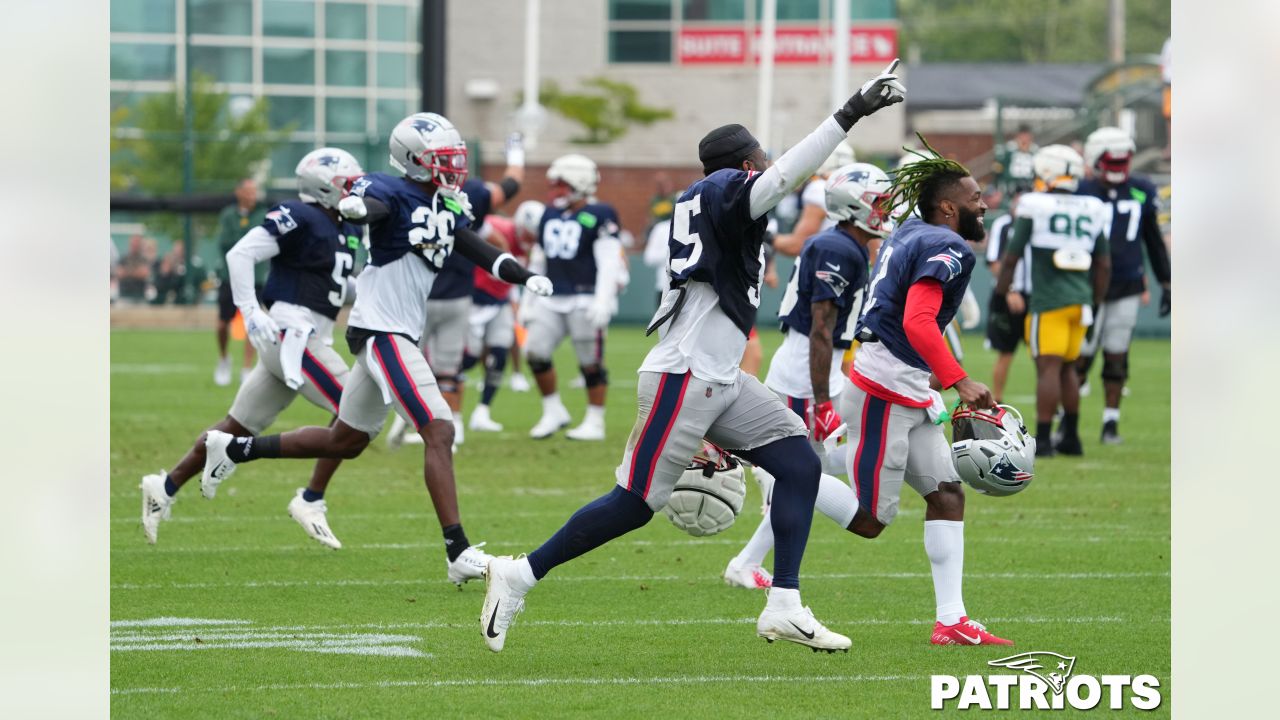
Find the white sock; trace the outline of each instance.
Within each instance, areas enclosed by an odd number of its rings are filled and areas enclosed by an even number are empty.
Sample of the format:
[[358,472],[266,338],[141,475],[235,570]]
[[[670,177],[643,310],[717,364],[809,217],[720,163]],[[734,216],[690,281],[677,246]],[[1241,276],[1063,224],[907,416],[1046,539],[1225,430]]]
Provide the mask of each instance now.
[[733,564],[739,566],[762,565],[764,558],[774,546],[774,536],[770,514],[766,512],[754,533],[746,545],[734,559]]
[[850,451],[850,444],[846,443],[836,447],[835,449],[825,454],[822,459],[823,472],[833,475],[845,475],[849,473],[848,459]]
[[542,405],[544,414],[555,411],[559,408],[563,408],[563,404],[557,391],[556,392],[542,397]]
[[1118,422],[1120,418],[1120,408],[1114,408],[1106,407],[1103,411],[1102,418],[1104,423],[1113,421]]
[[774,587],[768,590],[766,610],[781,610],[786,611],[799,609],[802,607],[800,597],[799,589],[783,588]]
[[605,409],[603,405],[600,406],[588,404],[586,408],[586,413],[584,419],[584,423],[597,423],[603,425],[605,418]]
[[527,557],[522,556],[516,559],[514,570],[512,577],[508,577],[508,581],[513,588],[525,594],[536,585],[537,581]]
[[966,613],[962,597],[962,587],[964,548],[963,521],[929,520],[924,522],[924,546],[932,568],[937,610],[937,621],[945,625],[955,625]]
[[858,501],[856,495],[850,485],[833,476],[823,473],[820,478],[820,483],[815,508],[820,512],[833,520],[842,529],[846,529],[853,518],[858,507]]

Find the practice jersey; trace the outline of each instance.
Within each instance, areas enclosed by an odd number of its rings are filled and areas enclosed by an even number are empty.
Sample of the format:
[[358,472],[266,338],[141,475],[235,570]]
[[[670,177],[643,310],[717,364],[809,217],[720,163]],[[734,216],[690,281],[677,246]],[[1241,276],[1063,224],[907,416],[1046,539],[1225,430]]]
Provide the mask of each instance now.
[[750,190],[761,174],[754,172],[726,169],[717,171],[693,184],[680,196],[672,220],[667,270],[673,287],[667,292],[650,325],[660,327],[660,341],[650,352],[639,370],[661,372],[690,372],[709,382],[731,383],[736,380],[747,337],[755,322],[764,270],[764,239],[768,221],[767,214],[753,220],[750,210]]
[[425,187],[406,178],[380,173],[370,173],[357,180],[351,194],[381,201],[390,212],[387,217],[369,226],[369,262],[357,279],[357,295],[348,326],[366,330],[400,334],[416,343],[425,325],[425,304],[438,272],[446,258],[452,253],[455,230],[469,227],[470,221],[457,201],[431,188]]
[[1131,176],[1125,184],[1108,187],[1097,179],[1083,180],[1077,193],[1098,198],[1108,205],[1111,211],[1109,242],[1112,262],[1111,277],[1106,299],[1113,300],[1140,294],[1145,290],[1143,247],[1159,282],[1168,283],[1171,278],[1169,253],[1159,226],[1158,216],[1160,208],[1158,190],[1148,179]]
[[[986,254],[987,263],[993,263],[1001,261],[1008,242],[1012,235],[1013,225],[1013,213],[1006,213],[995,220],[988,232],[988,244]],[[1023,261],[1016,263],[1012,284],[1010,289],[1018,292],[1029,293],[1030,289],[1027,285],[1027,275],[1030,262],[1029,252],[1024,250]]]
[[617,213],[612,206],[604,203],[590,203],[578,210],[562,209],[548,205],[539,224],[538,239],[546,258],[546,275],[553,283],[553,296],[591,294],[595,292],[596,268],[594,245],[597,240],[606,238],[617,239],[619,232]]
[[[1110,211],[1106,204],[1094,197],[1057,192],[1035,192],[1022,195],[1013,211],[1015,228],[1004,254],[1018,256],[1029,250],[1031,295],[1029,312],[1040,313],[1073,305],[1090,305],[1093,301],[1093,291],[1090,271],[1095,250],[1107,252]],[[1018,225],[1029,225],[1030,229],[1025,238]]]
[[276,240],[280,252],[270,259],[270,268],[263,291],[263,301],[269,309],[274,303],[286,303],[306,308],[332,320],[336,318],[348,294],[348,284],[355,262],[355,252],[364,230],[353,223],[335,221],[318,206],[299,201],[286,201],[267,211],[262,227]]
[[799,333],[807,337],[812,326],[812,303],[830,301],[835,303],[837,314],[833,342],[836,349],[843,350],[851,347],[857,318],[860,311],[868,276],[869,254],[851,235],[834,227],[807,239],[794,266],[779,309],[779,320],[784,331]]
[[863,341],[854,358],[853,378],[855,383],[865,387],[858,377],[905,399],[902,403],[923,407],[930,403],[928,380],[930,368],[909,342],[904,327],[904,313],[908,292],[913,284],[928,277],[941,282],[943,296],[937,318],[939,334],[955,316],[963,300],[976,259],[967,242],[947,227],[928,224],[918,218],[910,217],[886,239],[880,250],[867,292],[867,299],[857,326],[856,337]]
[[[510,300],[512,285],[493,276],[485,269],[473,265],[475,289],[472,295],[473,303],[481,305],[498,305],[505,304]],[[508,251],[523,265],[525,264],[523,252],[517,240],[514,222],[509,218],[492,215],[485,220],[491,232],[497,234],[506,240]]]
[[[455,252],[446,258],[431,290],[430,299],[453,299],[470,296],[475,286],[473,281],[475,264]],[[484,227],[484,222],[491,209],[492,194],[484,181],[479,179],[468,179],[463,185],[462,190],[470,203],[472,216],[471,226],[478,229]]]

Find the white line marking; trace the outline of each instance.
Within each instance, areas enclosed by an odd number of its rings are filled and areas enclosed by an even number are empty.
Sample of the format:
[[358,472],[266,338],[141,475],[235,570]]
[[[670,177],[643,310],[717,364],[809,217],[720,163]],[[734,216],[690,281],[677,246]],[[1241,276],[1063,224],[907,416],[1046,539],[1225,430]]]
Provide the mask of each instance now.
[[121,620],[111,621],[110,628],[157,627],[219,626],[226,625],[251,625],[253,621],[236,619],[212,619],[164,617],[136,620]]
[[180,651],[281,648],[305,652],[312,652],[423,658],[432,656],[409,645],[422,644],[422,638],[416,635],[361,632],[353,632],[348,628],[326,628],[345,632],[308,631],[304,627],[287,630],[251,628],[252,621],[162,617],[139,620],[122,620],[112,622],[110,651],[115,652]]
[[199,370],[198,366],[190,364],[157,364],[127,363],[113,363],[110,368],[111,374],[142,374],[146,375],[157,374],[181,374],[195,372]]

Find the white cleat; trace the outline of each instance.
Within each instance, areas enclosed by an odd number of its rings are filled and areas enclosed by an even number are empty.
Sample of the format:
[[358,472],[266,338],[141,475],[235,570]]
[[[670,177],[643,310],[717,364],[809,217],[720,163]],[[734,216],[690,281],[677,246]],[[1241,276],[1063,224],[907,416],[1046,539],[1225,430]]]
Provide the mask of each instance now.
[[386,446],[388,450],[393,451],[397,450],[407,439],[408,435],[417,435],[412,433],[407,433],[408,424],[397,412],[393,412],[391,424],[387,431],[386,440]]
[[145,535],[149,544],[156,544],[158,527],[162,520],[169,520],[171,513],[171,508],[175,501],[174,497],[169,496],[164,489],[166,471],[161,470],[159,474],[148,475],[143,477],[140,486],[142,493],[142,523]]
[[571,418],[567,410],[562,405],[549,411],[544,409],[542,417],[529,433],[530,437],[534,439],[546,439],[570,424]]
[[327,547],[336,550],[341,548],[342,544],[332,532],[328,525],[326,517],[327,505],[323,499],[312,502],[306,501],[303,497],[304,489],[299,488],[295,497],[288,503],[288,511],[290,516],[299,523],[309,536]]
[[593,421],[586,419],[579,425],[566,432],[566,437],[573,440],[584,441],[603,441],[605,438],[605,427],[603,422]]
[[459,587],[471,579],[478,579],[484,577],[489,563],[494,557],[480,549],[485,543],[481,542],[470,546],[460,554],[456,560],[447,563],[448,579]]
[[851,646],[851,640],[847,637],[829,630],[816,619],[808,607],[785,610],[770,610],[767,606],[757,620],[757,634],[771,643],[776,640],[784,640],[810,647],[816,652],[821,650],[833,653],[837,651],[848,651]]
[[766,589],[772,587],[772,575],[758,564],[752,565],[737,565],[732,559],[723,574],[724,581],[731,586],[749,589]]
[[462,446],[465,440],[465,427],[461,415],[459,414],[453,417],[452,421],[455,433],[454,442],[454,452],[456,452],[457,447]]
[[232,372],[229,358],[223,356],[219,361],[215,369],[213,376],[214,381],[217,386],[226,386],[230,385],[232,377]]
[[210,429],[206,435],[205,445],[206,449],[206,459],[201,479],[201,493],[207,499],[214,499],[219,485],[233,474],[236,468],[236,463],[229,459],[226,451],[228,446],[235,438],[227,433]]
[[530,391],[531,387],[527,378],[521,373],[513,372],[509,379],[508,384],[511,391],[521,393]]
[[515,571],[516,560],[509,556],[493,557],[489,564],[486,576],[486,593],[480,623],[486,645],[492,652],[499,652],[504,648],[507,631],[513,623],[516,615],[524,610],[524,594],[515,589],[507,579]]
[[503,425],[492,420],[488,406],[482,405],[478,405],[473,412],[468,424],[470,430],[474,432],[500,432],[504,429]]

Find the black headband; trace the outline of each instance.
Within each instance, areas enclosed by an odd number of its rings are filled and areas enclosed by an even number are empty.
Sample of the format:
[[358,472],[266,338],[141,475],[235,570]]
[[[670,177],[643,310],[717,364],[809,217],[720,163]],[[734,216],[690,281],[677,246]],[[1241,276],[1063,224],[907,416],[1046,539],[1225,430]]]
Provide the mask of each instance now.
[[746,128],[739,124],[728,124],[712,130],[699,143],[699,159],[703,165],[704,174],[709,174],[717,170],[736,167],[755,150],[760,148],[760,144]]

